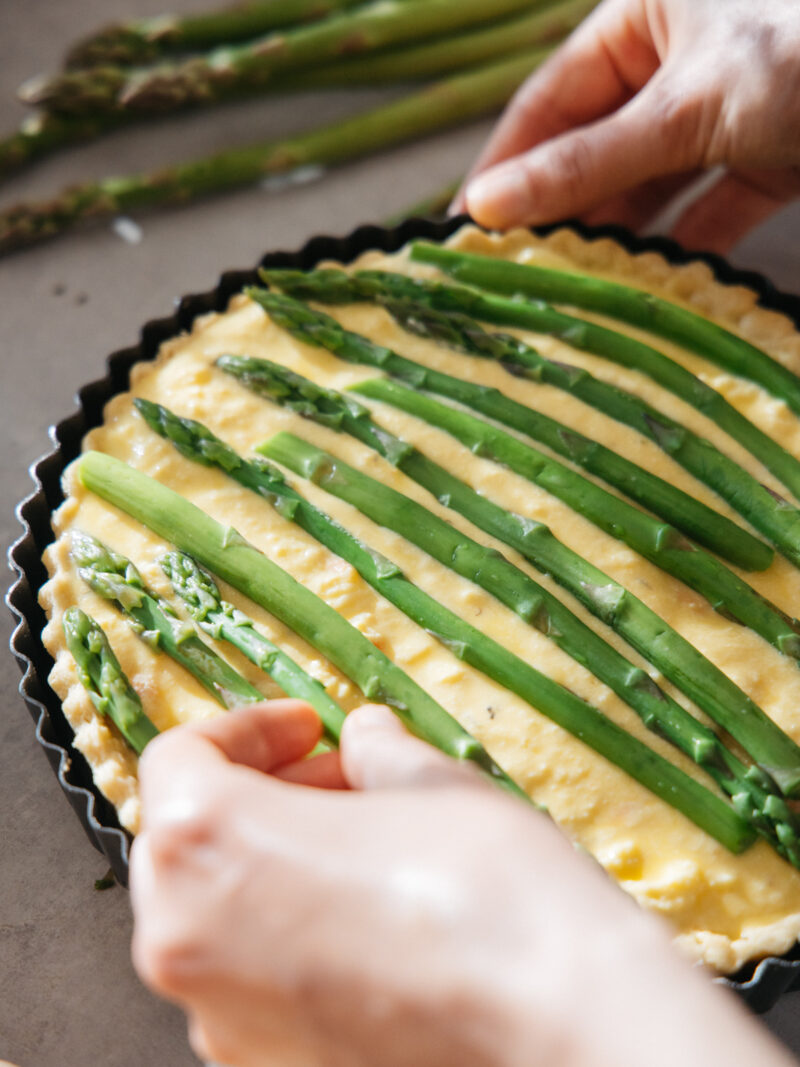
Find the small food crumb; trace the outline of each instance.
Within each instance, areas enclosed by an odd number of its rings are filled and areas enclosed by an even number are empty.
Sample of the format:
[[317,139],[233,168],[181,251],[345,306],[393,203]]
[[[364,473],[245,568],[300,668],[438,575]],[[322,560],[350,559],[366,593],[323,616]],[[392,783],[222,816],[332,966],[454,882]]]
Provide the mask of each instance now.
[[130,244],[135,245],[140,244],[143,238],[143,231],[140,225],[130,218],[123,216],[119,216],[112,221],[112,229],[121,239]]
[[276,192],[292,186],[307,184],[317,180],[324,175],[325,171],[323,167],[312,165],[299,167],[285,174],[270,175],[261,181],[260,188],[270,192]]
[[117,884],[113,869],[109,868],[106,874],[101,878],[95,880],[94,887],[96,891],[104,891],[112,888]]

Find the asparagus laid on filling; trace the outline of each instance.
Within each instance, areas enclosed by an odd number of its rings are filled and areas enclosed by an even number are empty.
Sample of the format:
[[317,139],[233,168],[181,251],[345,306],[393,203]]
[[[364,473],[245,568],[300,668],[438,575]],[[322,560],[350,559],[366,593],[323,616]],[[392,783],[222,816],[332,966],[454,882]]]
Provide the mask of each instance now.
[[[441,642],[461,660],[473,666],[517,695],[616,765],[734,851],[740,850],[737,835],[747,842],[748,834],[742,835],[742,827],[748,825],[743,815],[592,707],[444,607],[407,579],[395,564],[370,548],[286,486],[281,476],[267,465],[247,464],[212,435],[202,435],[203,444],[197,454],[204,463],[208,455],[233,474],[272,503],[280,513],[296,522],[356,569],[379,593]],[[179,430],[180,450],[189,452],[193,426],[190,422]]]
[[[589,669],[628,703],[649,727],[661,733],[708,772],[734,801],[735,808],[789,861],[800,866],[800,838],[792,817],[772,780],[738,760],[711,731],[662,691],[651,679],[578,618],[555,597],[495,551],[466,536],[422,506],[327,455],[315,453],[315,469],[326,473],[315,482],[359,508],[362,512],[408,539],[457,573],[481,586]],[[174,444],[182,455],[204,465],[211,464],[263,498],[333,551],[342,552],[335,522],[296,493],[273,466],[245,460],[198,421],[180,417],[160,405],[137,397],[133,402],[150,427]],[[277,435],[267,453],[297,471],[310,465],[310,446],[290,435]]]
[[[393,374],[399,369],[415,388],[397,391],[399,395],[416,398],[410,414],[426,411],[423,417],[431,421],[434,412],[442,412],[438,425],[447,417],[447,432],[470,435],[470,446],[489,458],[498,458],[593,522],[597,526],[630,546],[655,564],[701,593],[716,610],[752,629],[784,654],[800,660],[800,624],[771,604],[724,564],[686,539],[674,527],[661,523],[564,465],[499,430],[456,409],[441,405],[418,391],[425,387],[494,414],[500,402],[514,403],[496,392],[428,369],[343,328],[335,320],[288,297],[259,290],[249,291],[270,314],[274,321],[300,339],[324,348],[353,363],[372,363]],[[251,373],[256,388],[262,378],[285,376],[285,369],[278,365],[225,356],[217,364],[246,380]]]
[[158,734],[158,730],[143,710],[141,700],[124,673],[101,627],[90,617],[75,606],[64,612],[63,626],[67,647],[75,661],[80,679],[99,714],[110,719],[137,754],[141,754],[148,742]]
[[71,555],[77,566],[79,575],[96,594],[112,602],[127,616],[136,632],[153,648],[163,651],[193,675],[210,693],[219,704],[226,708],[264,700],[264,695],[214,652],[196,633],[193,626],[179,619],[167,601],[147,589],[133,563],[86,533],[75,531],[71,537]]
[[321,683],[313,678],[276,645],[257,630],[249,617],[222,599],[216,584],[210,575],[202,570],[190,557],[182,553],[172,552],[163,557],[160,562],[176,593],[181,597],[192,617],[203,630],[214,638],[226,640],[271,677],[288,696],[307,701],[317,712],[330,739],[338,743],[345,715],[340,706],[329,696]]
[[454,758],[470,762],[508,791],[527,800],[526,795],[493,760],[480,743],[458,724],[441,706],[343,617],[243,538],[235,529],[221,524],[174,491],[116,458],[89,450],[77,460],[80,480],[89,490],[137,520],[268,611],[313,646],[356,683],[367,699],[387,703],[412,731]]
[[484,0],[378,0],[305,26],[269,34],[241,44],[224,46],[183,61],[133,69],[109,65],[63,73],[54,77],[33,79],[19,90],[23,100],[59,114],[76,115],[113,110],[166,112],[232,98],[259,91],[282,76],[350,56],[355,51],[366,52],[452,32],[531,8],[531,0],[495,0],[489,8]]
[[[547,415],[526,407],[495,390],[448,375],[411,360],[342,328],[335,320],[276,293],[251,288],[249,295],[266,309],[274,321],[309,343],[322,343],[342,359],[378,367],[394,377],[455,400],[546,444],[550,449],[595,474],[697,541],[745,569],[765,569],[774,557],[771,549],[745,530],[670,483]],[[292,291],[317,300],[321,286],[327,291],[322,271],[308,277],[299,272],[269,272],[265,276]],[[342,281],[335,277],[336,291],[342,292]],[[310,277],[310,286],[301,280]]]
[[[636,395],[603,382],[581,368],[542,357],[535,349],[508,335],[487,333],[473,317],[460,311],[440,311],[437,307],[441,285],[386,272],[365,272],[356,280],[354,289],[373,287],[374,298],[407,330],[425,338],[444,343],[463,352],[500,362],[510,374],[551,385],[568,393],[646,436],[700,481],[708,485],[763,534],[795,565],[800,565],[800,512],[762,485],[759,480],[701,436],[663,414]],[[535,436],[535,415],[531,429],[525,428],[525,406],[516,403],[514,427]],[[800,476],[800,464],[775,443],[776,450],[788,459],[791,470]],[[284,287],[279,276],[273,279],[287,291],[291,291],[292,279]],[[323,279],[316,288],[325,288]]]
[[456,510],[481,529],[516,549],[541,572],[549,574],[578,598],[594,614],[612,627],[743,746],[787,794],[800,792],[800,748],[743,691],[652,610],[620,584],[557,540],[546,525],[503,509],[371,419],[369,411],[351,396],[320,387],[274,363],[242,357],[221,357],[219,365],[258,393],[304,416],[336,430],[348,433],[376,450],[409,477],[430,491],[439,502]]
[[575,272],[562,271],[459,251],[418,241],[412,245],[412,259],[435,265],[464,283],[519,299],[520,308],[529,307],[541,300],[559,302],[597,312],[626,322],[672,341],[706,358],[734,374],[757,383],[773,395],[784,400],[795,413],[800,414],[800,378],[760,349],[728,330],[696,313],[647,292],[622,284]]
[[335,165],[498,110],[546,55],[547,51],[528,51],[428,85],[414,93],[360,115],[297,136],[225,150],[214,155],[150,172],[91,181],[66,189],[47,201],[15,204],[0,213],[0,256],[61,234],[82,221],[171,204],[182,204],[210,195],[255,183],[270,175],[288,173],[300,167]]

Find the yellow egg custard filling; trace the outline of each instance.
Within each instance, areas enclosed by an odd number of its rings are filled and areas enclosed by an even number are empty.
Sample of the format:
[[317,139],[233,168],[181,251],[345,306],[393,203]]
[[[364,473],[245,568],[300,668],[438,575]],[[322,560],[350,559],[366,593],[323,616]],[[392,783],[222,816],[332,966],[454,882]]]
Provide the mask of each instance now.
[[[536,802],[544,805],[570,838],[589,851],[637,902],[668,920],[683,951],[721,972],[731,973],[747,960],[787,951],[800,937],[800,872],[762,838],[736,856],[683,815],[517,695],[470,665],[381,596],[348,564],[221,470],[196,464],[151,430],[132,404],[138,396],[202,423],[244,458],[277,432],[288,431],[410,498],[466,535],[503,553],[705,725],[715,725],[668,679],[554,579],[539,572],[518,552],[480,530],[363,442],[257,395],[215,364],[228,353],[270,360],[326,388],[341,391],[384,373],[294,338],[243,293],[233,298],[227,311],[197,319],[191,332],[164,343],[157,359],[133,367],[130,392],[115,396],[106,407],[103,425],[88,434],[83,446],[120,459],[168,486],[238,533],[343,616],[457,719]],[[45,555],[50,577],[40,596],[50,619],[43,639],[56,661],[50,679],[99,786],[131,833],[138,827],[137,757],[82,687],[60,625],[66,609],[77,605],[100,624],[157,730],[223,713],[205,689],[182,667],[138,637],[122,614],[82,582],[70,554],[73,531],[86,532],[134,562],[148,588],[176,602],[158,561],[170,545],[84,487],[74,464],[65,475],[66,501],[52,517],[57,539]],[[556,495],[465,446],[455,437],[394,406],[358,395],[379,425],[417,448],[499,507],[547,525],[559,541],[629,590],[754,700],[789,738],[800,744],[800,664],[717,609],[703,595],[594,524]],[[722,791],[696,763],[646,726],[627,703],[549,637],[486,591],[313,482],[286,471],[288,483],[374,550],[394,561],[408,579],[458,616],[579,697],[719,796]],[[587,241],[566,229],[540,239],[523,230],[496,237],[466,226],[449,241],[450,247],[622,282],[702,313],[800,374],[800,337],[787,319],[758,307],[752,291],[720,284],[701,262],[677,268],[654,254],[631,255],[612,240]],[[496,390],[632,460],[753,533],[745,519],[652,440],[561,389],[510,373],[498,360],[477,358],[407,330],[382,306],[362,302],[321,308],[346,328],[427,367]],[[755,457],[705,415],[643,374],[546,334],[503,327],[550,359],[587,370],[602,382],[624,389],[717,447],[770,490],[787,498],[787,490]],[[793,455],[800,458],[800,420],[781,399],[675,343],[594,312],[575,311],[581,317],[647,343],[687,368]],[[223,583],[222,595],[324,687],[346,712],[365,700],[357,686],[313,647],[243,595]],[[778,552],[763,571],[732,570],[790,618],[800,603],[800,571]],[[371,250],[345,269],[386,269],[420,278],[448,279],[403,251],[390,255]],[[222,656],[267,697],[282,695],[275,683],[234,648],[214,644]],[[721,739],[744,761],[748,756],[724,733]]]

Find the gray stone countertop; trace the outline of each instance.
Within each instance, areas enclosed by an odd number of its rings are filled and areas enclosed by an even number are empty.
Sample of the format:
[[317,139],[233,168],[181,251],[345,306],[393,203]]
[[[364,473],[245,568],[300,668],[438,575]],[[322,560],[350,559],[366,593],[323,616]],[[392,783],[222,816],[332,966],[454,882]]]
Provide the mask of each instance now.
[[[382,219],[438,189],[465,169],[490,127],[483,122],[337,170],[314,183],[277,192],[253,189],[197,206],[144,217],[142,243],[127,244],[106,224],[0,262],[0,541],[8,546],[19,532],[12,508],[30,489],[27,466],[48,447],[47,428],[72,410],[78,386],[101,375],[105,355],[136,340],[141,323],[170,312],[173,297],[211,288],[223,269],[252,266],[266,249],[298,247],[311,233],[344,233],[360,222]],[[100,893],[92,887],[107,865],[90,846],[35,741],[32,724],[17,693],[18,670],[9,653],[0,654],[0,678],[5,698],[0,719],[0,1057],[23,1067],[142,1067],[153,1064],[183,1067],[198,1063],[188,1047],[181,1013],[151,996],[136,980],[128,956],[131,922],[127,893],[119,888]],[[369,90],[357,98],[349,93],[305,94],[290,100],[262,100],[119,134],[43,164],[0,189],[0,203],[41,195],[88,176],[133,171],[238,143],[311,127],[387,97]],[[0,0],[0,129],[11,128],[23,113],[12,97],[15,87],[30,74],[56,66],[64,41],[118,16],[159,13],[162,0]],[[735,263],[762,271],[782,288],[800,292],[800,210],[793,207],[737,248]],[[787,996],[765,1019],[766,1025],[800,1054],[800,994]],[[0,616],[0,644],[6,647],[12,624],[6,610]],[[170,2],[171,8],[189,8],[189,1]]]

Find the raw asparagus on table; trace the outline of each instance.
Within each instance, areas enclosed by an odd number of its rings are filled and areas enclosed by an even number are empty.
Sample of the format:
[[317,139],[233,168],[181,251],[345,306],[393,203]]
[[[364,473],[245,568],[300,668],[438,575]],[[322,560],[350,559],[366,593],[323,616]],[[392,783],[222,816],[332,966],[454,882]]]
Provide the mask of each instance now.
[[65,117],[42,113],[37,113],[25,119],[17,130],[0,140],[0,179],[7,177],[40,159],[45,157],[62,148],[78,145],[94,139],[111,130],[128,123],[130,119],[126,116],[97,116]]
[[527,52],[430,85],[413,94],[366,113],[293,138],[230,149],[207,158],[131,176],[109,178],[72,187],[48,201],[15,205],[0,213],[0,255],[31,245],[64,232],[79,222],[169,204],[182,204],[210,195],[255,183],[270,175],[286,173],[306,165],[334,165],[451,126],[499,109],[528,74],[544,59],[546,52]]
[[[731,809],[706,790],[598,711],[441,605],[404,576],[394,563],[373,550],[287,485],[279,472],[268,464],[247,462],[198,422],[179,418],[163,408],[139,399],[137,406],[152,427],[169,437],[182,453],[206,465],[213,464],[269,502],[280,514],[294,522],[351,565],[386,599],[443,643],[452,653],[521,697],[718,838],[732,830]],[[718,824],[728,821],[728,829],[721,831]]]
[[179,619],[167,601],[147,589],[133,563],[86,533],[74,531],[71,538],[71,555],[82,578],[96,594],[112,602],[127,616],[136,632],[154,649],[163,651],[193,675],[221,706],[228,708],[263,700],[264,695],[214,652],[197,634],[192,625]]
[[[764,570],[773,560],[772,550],[745,530],[675,486],[545,414],[526,407],[497,391],[440,373],[345,331],[332,319],[287,302],[278,295],[254,289],[249,294],[266,309],[281,326],[298,332],[308,342],[312,333],[324,336],[326,345],[336,345],[339,357],[379,367],[393,376],[459,401],[540,441],[557,453],[595,474],[697,541],[745,569]],[[290,293],[307,299],[339,303],[358,292],[362,283],[340,271],[318,271],[307,275],[297,271],[262,271],[262,277]]]
[[[389,372],[404,371],[404,377],[414,385],[411,389],[387,382],[381,384],[392,403],[445,429],[483,456],[503,463],[561,500],[610,535],[621,540],[643,556],[705,596],[715,610],[752,629],[784,654],[800,660],[800,624],[776,607],[721,562],[683,537],[676,528],[658,521],[564,465],[488,423],[436,401],[420,392],[421,388],[441,392],[497,418],[497,397],[509,404],[514,402],[492,390],[444,375],[396,355],[390,350],[341,327],[337,321],[288,297],[259,290],[247,290],[270,314],[274,322],[308,343],[326,348],[341,358],[357,363],[371,363]],[[217,362],[223,369],[242,378],[251,387],[270,393],[276,380],[279,390],[286,390],[286,368],[265,361],[224,356]],[[299,384],[300,392],[311,385]]]
[[78,41],[68,52],[66,66],[74,68],[141,65],[175,53],[201,51],[221,45],[261,36],[273,30],[317,20],[363,2],[363,0],[247,0],[213,10],[192,14],[164,14],[110,25]]
[[323,685],[312,677],[271,641],[258,631],[248,616],[223,600],[212,577],[201,569],[190,557],[182,553],[171,552],[162,558],[161,566],[192,617],[205,632],[216,639],[225,639],[271,677],[288,696],[307,701],[317,712],[329,738],[338,743],[345,715],[341,708],[327,693]]
[[377,0],[304,27],[275,33],[238,45],[226,46],[181,62],[134,69],[109,66],[72,71],[50,78],[35,78],[20,89],[22,100],[58,114],[78,115],[120,110],[166,112],[233,98],[261,90],[284,75],[362,53],[452,32],[530,8],[532,0],[496,0],[488,7],[484,0]]
[[[765,536],[796,566],[800,566],[800,512],[707,440],[658,410],[634,394],[604,382],[583,369],[560,361],[546,359],[530,346],[510,335],[486,333],[475,319],[460,312],[442,312],[421,303],[389,299],[380,302],[404,328],[420,336],[445,343],[465,353],[496,360],[512,375],[553,386],[578,398],[588,405],[633,428],[661,448],[676,462],[715,492]],[[419,287],[408,287],[413,292],[427,292],[424,283]],[[790,457],[792,467],[800,473],[800,463]],[[388,275],[392,279],[401,279],[401,289],[406,279],[403,275]],[[781,454],[790,455],[775,444]],[[386,276],[380,275],[377,281],[382,282]]]
[[[547,53],[544,47],[559,40],[559,30],[565,32],[579,21],[579,15],[595,5],[596,0],[563,0],[551,8],[525,16],[515,29],[505,23],[429,44],[413,45],[375,57],[357,57],[317,69],[305,70],[293,77],[283,78],[268,88],[277,92],[292,92],[321,88],[417,81],[446,74],[541,45],[543,58]],[[0,140],[0,180],[60,149],[82,144],[114,130],[147,119],[147,113],[119,109],[103,113],[73,116],[41,111],[25,119],[19,129]],[[505,35],[514,42],[513,47],[501,48]],[[456,191],[457,185],[441,209],[446,208]],[[417,210],[414,214],[429,214],[429,210]]]
[[123,671],[101,627],[90,617],[75,606],[64,612],[63,626],[67,647],[75,661],[80,679],[99,714],[110,719],[137,754],[141,754],[148,742],[158,734],[158,730],[143,710],[141,700]]
[[321,387],[275,364],[242,357],[222,357],[218,363],[250,388],[301,415],[336,430],[349,433],[372,448],[427,490],[444,506],[453,508],[479,528],[519,551],[532,565],[564,586],[595,615],[614,629],[744,747],[788,795],[800,792],[800,748],[738,686],[654,612],[620,584],[557,540],[546,525],[507,511],[474,490],[409,444],[373,422],[368,410],[353,397]]
[[292,89],[320,88],[383,84],[439,77],[449,71],[454,71],[480,64],[526,49],[539,48],[557,44],[570,33],[597,4],[599,0],[558,0],[542,10],[538,8],[511,19],[440,38],[373,55],[358,56],[326,66],[304,70],[283,83]]
[[576,273],[512,262],[492,257],[466,253],[422,242],[414,242],[411,252],[413,260],[434,264],[464,283],[517,298],[524,308],[523,298],[554,301],[598,312],[611,318],[616,318],[668,339],[706,358],[736,375],[756,382],[773,395],[784,400],[795,413],[800,414],[800,378],[765,352],[728,330],[696,313],[649,293],[623,284]]
[[78,459],[78,476],[89,490],[137,520],[276,617],[324,655],[356,684],[368,699],[386,703],[413,732],[455,758],[471,762],[508,792],[527,799],[524,793],[493,760],[480,743],[420,687],[335,610],[275,564],[231,527],[221,524],[173,490],[111,456],[89,450]]

